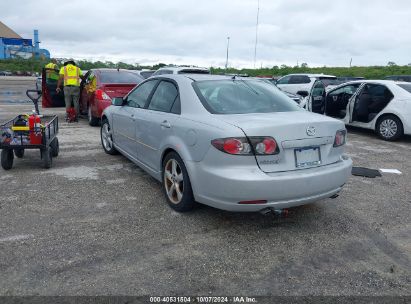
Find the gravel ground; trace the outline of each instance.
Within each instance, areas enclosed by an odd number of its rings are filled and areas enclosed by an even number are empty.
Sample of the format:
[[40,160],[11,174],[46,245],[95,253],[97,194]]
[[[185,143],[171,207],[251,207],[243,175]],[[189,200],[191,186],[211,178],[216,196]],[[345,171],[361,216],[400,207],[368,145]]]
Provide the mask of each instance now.
[[[85,121],[74,124],[60,123],[60,154],[50,170],[42,169],[38,151],[27,151],[25,158],[16,160],[12,170],[6,171],[0,168],[0,295],[258,295],[411,295],[411,230],[410,217],[411,195],[411,139],[407,138],[395,143],[381,141],[371,132],[351,128],[346,149],[356,166],[399,169],[403,174],[384,174],[379,178],[352,177],[339,197],[292,209],[287,218],[241,213],[230,213],[203,206],[189,213],[179,215],[168,207],[162,193],[160,184],[124,157],[106,155],[100,145],[99,128],[89,127]],[[0,121],[31,108],[29,104],[2,103],[0,94]],[[44,113],[57,113],[62,117],[63,109],[51,109]]]

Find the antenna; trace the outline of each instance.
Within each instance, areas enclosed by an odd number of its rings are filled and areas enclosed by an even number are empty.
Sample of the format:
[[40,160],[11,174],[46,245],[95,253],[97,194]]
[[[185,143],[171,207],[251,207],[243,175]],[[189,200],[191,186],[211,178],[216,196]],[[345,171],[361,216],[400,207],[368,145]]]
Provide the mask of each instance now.
[[254,58],[254,70],[256,67],[256,61],[257,51],[258,35],[259,18],[260,4],[260,0],[258,0],[257,14],[256,27],[255,43]]

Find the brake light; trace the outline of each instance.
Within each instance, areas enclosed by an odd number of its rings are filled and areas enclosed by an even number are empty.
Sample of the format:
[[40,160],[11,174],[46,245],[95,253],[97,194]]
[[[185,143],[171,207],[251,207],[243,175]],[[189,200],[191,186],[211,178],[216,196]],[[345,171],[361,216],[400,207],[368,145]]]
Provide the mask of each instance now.
[[336,132],[336,134],[335,139],[333,147],[339,147],[345,144],[346,142],[346,130],[340,130]]
[[111,99],[103,90],[99,89],[95,91],[95,93],[96,99],[101,100],[111,100]]
[[226,138],[224,139],[216,139],[211,142],[213,146],[217,148],[219,150],[226,153],[236,155],[251,155],[251,148],[246,138]]
[[242,136],[241,138],[224,138],[212,140],[211,143],[214,147],[223,152],[234,155],[274,155],[279,153],[279,149],[277,144],[274,138],[270,137],[251,137],[247,138]]
[[262,142],[260,142],[256,145],[255,149],[258,154],[273,154],[276,150],[277,149],[277,145],[276,141],[272,138],[264,138]]

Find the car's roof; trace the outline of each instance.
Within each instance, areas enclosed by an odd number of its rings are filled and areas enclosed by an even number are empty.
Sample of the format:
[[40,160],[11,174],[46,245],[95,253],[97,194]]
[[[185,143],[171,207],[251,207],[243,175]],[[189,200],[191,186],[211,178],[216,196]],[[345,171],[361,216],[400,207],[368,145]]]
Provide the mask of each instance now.
[[194,74],[170,74],[154,76],[159,78],[163,77],[167,77],[175,79],[182,78],[180,77],[188,78],[194,81],[198,81],[217,80],[230,80],[234,78],[236,79],[249,80],[257,80],[249,77],[243,77],[233,76],[223,75],[203,74],[196,74],[192,73]]
[[317,77],[331,77],[333,78],[337,76],[331,75],[322,74],[306,73],[291,73],[293,74],[288,74],[283,77],[288,76],[300,76]]
[[367,80],[363,79],[365,80],[357,80],[345,82],[337,86],[333,87],[330,91],[334,91],[334,90],[338,89],[347,85],[354,84],[360,84],[364,83],[373,84],[378,84],[385,85],[393,89],[395,85],[404,84],[408,85],[411,83],[403,81],[383,80]]
[[405,84],[409,84],[409,82],[403,82],[391,80],[367,80],[364,79],[360,80],[355,80],[344,83],[342,84],[357,83],[375,83],[388,85],[393,84],[401,84],[401,83]]
[[175,67],[177,66],[166,66],[158,69],[159,70],[170,70],[174,71],[189,70],[194,70],[209,71],[209,69],[208,68],[198,67],[193,67],[189,66],[185,67],[181,66]]
[[92,69],[89,71],[105,72],[131,72],[132,74],[132,70],[124,69],[107,68],[95,68],[97,69]]

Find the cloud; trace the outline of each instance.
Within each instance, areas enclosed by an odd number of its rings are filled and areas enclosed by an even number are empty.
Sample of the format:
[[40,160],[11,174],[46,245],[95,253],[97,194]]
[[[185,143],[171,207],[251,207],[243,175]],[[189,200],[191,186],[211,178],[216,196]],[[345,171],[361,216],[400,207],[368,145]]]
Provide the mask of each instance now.
[[[40,30],[41,46],[50,50],[52,56],[81,58],[146,63],[163,62],[209,66],[223,66],[225,62],[227,36],[230,36],[230,65],[238,67],[252,67],[254,63],[254,52],[257,6],[257,0],[219,0],[200,1],[188,0],[156,1],[142,0],[104,1],[90,0],[86,2],[74,0],[65,3],[46,0],[29,1],[23,0],[0,4],[1,20],[24,37],[30,38],[35,28]],[[385,65],[389,60],[403,65],[411,62],[411,37],[408,32],[411,2],[404,0],[365,0],[361,1],[349,0],[332,2],[323,0],[312,1],[294,0],[260,0],[260,10],[258,34],[257,65],[268,66],[306,62],[310,65],[347,66],[351,57],[355,65]]]

